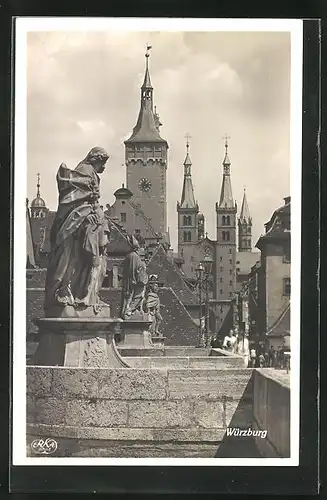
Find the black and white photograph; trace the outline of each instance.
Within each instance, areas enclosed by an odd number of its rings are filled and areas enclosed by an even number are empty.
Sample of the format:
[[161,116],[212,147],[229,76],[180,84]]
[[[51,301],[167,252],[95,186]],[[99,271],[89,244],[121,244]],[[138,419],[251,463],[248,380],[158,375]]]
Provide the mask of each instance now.
[[299,465],[301,210],[302,90],[302,20],[273,19],[47,18],[16,18],[15,59],[13,402],[13,465]]

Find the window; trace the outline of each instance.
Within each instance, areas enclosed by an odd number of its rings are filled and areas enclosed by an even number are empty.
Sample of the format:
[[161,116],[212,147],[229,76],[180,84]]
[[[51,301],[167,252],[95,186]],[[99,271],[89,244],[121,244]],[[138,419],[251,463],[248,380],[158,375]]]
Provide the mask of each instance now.
[[220,255],[220,261],[224,260],[223,259],[222,255],[221,257]]
[[231,268],[229,271],[229,274],[232,274],[233,272],[233,270]]
[[231,292],[229,292],[229,296],[232,297],[233,295],[233,293]]
[[122,213],[120,214],[121,216],[121,220],[120,218],[121,222],[126,222],[126,213]]
[[226,217],[224,216],[222,216],[222,225],[226,225]]
[[141,229],[135,229],[135,234],[138,234],[139,235],[141,231],[139,230]]
[[185,243],[186,242],[190,242],[191,240],[191,232],[189,231],[184,231],[183,238]]
[[184,215],[183,218],[183,225],[186,226],[191,226],[192,224],[192,217],[189,215]]
[[229,253],[231,254],[232,253],[232,249],[229,249]]
[[220,266],[220,270],[222,273],[223,269],[223,266]]
[[291,279],[288,277],[283,279],[283,295],[287,297],[290,297],[291,293]]
[[229,241],[230,239],[230,232],[228,231],[223,231],[222,233],[222,237],[224,241]]
[[232,286],[233,284],[232,280],[231,282],[230,280],[229,285]]
[[232,265],[233,264],[233,260],[231,259],[229,259],[229,263]]
[[226,219],[226,225],[228,225],[229,227],[230,223],[230,216],[227,216]]
[[221,276],[220,281],[221,284],[223,282],[223,278]]
[[220,290],[220,294],[223,294],[223,290],[221,288]]

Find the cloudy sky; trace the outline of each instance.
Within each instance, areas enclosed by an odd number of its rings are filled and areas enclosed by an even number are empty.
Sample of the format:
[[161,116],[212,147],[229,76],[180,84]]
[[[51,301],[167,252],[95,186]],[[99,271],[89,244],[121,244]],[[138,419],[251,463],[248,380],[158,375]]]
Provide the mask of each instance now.
[[255,243],[264,229],[264,224],[289,193],[290,185],[289,123],[290,95],[290,37],[289,33],[239,32],[54,32],[32,32],[28,33],[27,102],[28,130],[28,197],[31,201],[35,197],[37,172],[41,173],[41,194],[50,209],[57,209],[56,171],[62,161],[72,168],[84,157],[90,148],[96,145],[106,148],[111,156],[107,169],[102,178],[102,204],[114,202],[113,192],[125,181],[124,152],[123,142],[130,134],[136,122],[140,103],[140,87],[143,81],[145,61],[144,56],[146,43],[151,44],[150,70],[154,94],[154,100],[162,122],[161,135],[169,142],[168,187],[168,222],[171,234],[172,245],[176,250],[177,230],[176,201],[180,199],[183,179],[183,163],[185,156],[185,133],[191,134],[190,149],[195,196],[206,219],[206,228],[211,238],[215,238],[215,203],[219,198],[221,183],[225,133],[229,135],[233,194],[240,207],[245,185],[253,221],[253,239]]

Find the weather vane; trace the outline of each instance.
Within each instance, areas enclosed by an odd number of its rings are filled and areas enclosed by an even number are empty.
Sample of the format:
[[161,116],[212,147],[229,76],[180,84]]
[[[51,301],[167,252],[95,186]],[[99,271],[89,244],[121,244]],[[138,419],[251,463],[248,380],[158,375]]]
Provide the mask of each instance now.
[[188,133],[187,132],[185,136],[186,142],[186,147],[189,148],[189,139],[190,139],[192,138],[190,134]]

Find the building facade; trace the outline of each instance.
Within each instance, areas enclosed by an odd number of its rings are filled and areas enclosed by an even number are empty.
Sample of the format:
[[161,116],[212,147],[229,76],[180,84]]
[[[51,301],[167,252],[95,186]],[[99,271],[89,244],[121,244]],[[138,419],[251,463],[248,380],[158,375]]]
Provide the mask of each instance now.
[[[261,257],[260,268],[258,276],[258,309],[263,312],[259,317],[257,326],[259,333],[267,338],[275,336],[273,331],[278,326],[283,318],[283,329],[289,331],[289,324],[287,328],[286,322],[290,315],[291,280],[291,197],[285,197],[283,205],[274,212],[269,222],[265,224],[265,234],[260,237],[256,245],[261,251]],[[275,342],[279,342],[280,334],[275,337]]]

